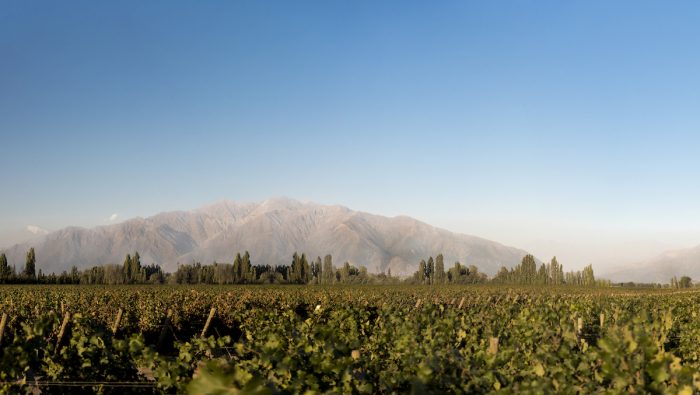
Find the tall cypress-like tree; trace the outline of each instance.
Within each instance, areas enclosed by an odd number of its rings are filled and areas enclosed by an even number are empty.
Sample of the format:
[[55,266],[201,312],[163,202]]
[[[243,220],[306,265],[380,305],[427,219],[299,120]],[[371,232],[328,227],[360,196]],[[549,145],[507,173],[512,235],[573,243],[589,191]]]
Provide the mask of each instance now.
[[0,255],[0,281],[2,281],[2,283],[6,283],[10,281],[11,279],[12,270],[9,266],[6,255],[3,253],[1,254]]
[[426,268],[426,273],[425,277],[428,284],[432,284],[434,279],[433,274],[434,276],[434,261],[432,255],[428,260]]
[[551,285],[561,285],[563,281],[563,277],[562,266],[558,262],[555,255],[550,262],[549,267],[549,280]]
[[310,279],[311,272],[309,264],[307,259],[305,253],[302,253],[300,260],[301,272],[301,279],[301,283],[305,284],[309,283]]
[[341,276],[340,282],[343,283],[349,283],[350,281],[350,270],[351,270],[349,262],[345,261],[340,271],[340,278]]
[[419,263],[418,270],[416,274],[416,281],[421,284],[424,283],[427,269],[426,267],[427,267],[425,260],[421,260]]
[[252,275],[250,255],[248,251],[245,251],[241,261],[241,279],[245,282],[252,282]]
[[548,274],[546,266],[544,263],[542,263],[537,273],[537,276],[536,283],[542,285],[546,285],[549,283],[548,280]]
[[140,256],[137,250],[131,258],[130,265],[131,278],[129,278],[129,283],[138,283],[145,282],[145,279],[142,278],[142,271],[141,267]]
[[595,285],[595,279],[593,270],[592,265],[588,264],[590,265],[585,266],[582,273],[582,280],[583,285],[587,286],[591,286]]
[[332,256],[329,254],[324,257],[322,272],[323,284],[331,284],[336,281],[335,274],[335,269],[332,262]]
[[34,248],[32,246],[27,253],[26,256],[25,268],[23,273],[26,278],[32,281],[36,279],[36,267],[35,269],[36,260]]
[[434,283],[439,284],[443,284],[446,282],[445,279],[446,275],[445,273],[444,262],[444,258],[442,254],[438,254],[435,261],[435,272],[434,276],[435,280]]
[[323,270],[322,265],[322,261],[320,256],[317,256],[316,260],[312,263],[312,276],[317,284],[321,283],[322,274]]
[[123,280],[124,283],[129,283],[132,275],[131,270],[132,270],[131,263],[132,259],[130,254],[127,254],[123,263],[123,275],[124,279]]
[[242,259],[240,253],[237,253],[234,259],[233,266],[233,282],[236,283],[240,283],[242,279],[242,264],[243,266]]
[[536,262],[534,258],[531,254],[527,254],[523,259],[521,263],[521,277],[520,282],[527,284],[533,284],[536,282],[537,274],[537,266]]
[[289,272],[289,277],[288,281],[291,283],[299,283],[301,279],[301,261],[300,257],[296,251],[293,255],[292,263]]

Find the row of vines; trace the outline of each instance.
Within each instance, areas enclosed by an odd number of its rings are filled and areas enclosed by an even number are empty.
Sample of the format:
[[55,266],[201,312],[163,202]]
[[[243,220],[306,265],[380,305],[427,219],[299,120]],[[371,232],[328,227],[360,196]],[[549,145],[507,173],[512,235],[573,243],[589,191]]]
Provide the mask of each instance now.
[[0,330],[0,389],[9,393],[196,393],[224,394],[243,393],[433,393],[456,392],[485,393],[700,393],[700,291],[627,291],[608,289],[540,289],[536,288],[379,286],[375,287],[290,287],[200,286],[192,287],[124,286],[101,287],[9,286],[0,288],[0,311],[7,317]]

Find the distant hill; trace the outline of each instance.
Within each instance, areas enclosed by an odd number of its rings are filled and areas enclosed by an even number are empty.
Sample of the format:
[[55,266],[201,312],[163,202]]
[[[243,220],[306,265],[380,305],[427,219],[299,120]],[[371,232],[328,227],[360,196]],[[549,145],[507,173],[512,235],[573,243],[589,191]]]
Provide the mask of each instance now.
[[70,227],[41,236],[28,242],[5,249],[9,261],[19,269],[23,267],[25,254],[29,247],[35,247],[37,255],[37,267],[47,272],[67,270],[73,265],[83,268],[103,263],[121,263],[127,253],[138,251],[144,264],[158,263],[167,271],[175,271],[177,263],[203,262],[230,262],[237,251],[249,250],[254,264],[289,264],[294,251],[304,252],[310,257],[333,255],[335,266],[347,261],[355,265],[365,265],[371,273],[391,270],[393,274],[409,274],[415,271],[420,259],[444,253],[446,267],[456,261],[475,265],[488,274],[493,274],[503,265],[510,267],[518,263],[527,252],[478,237],[453,233],[404,216],[390,218],[351,210],[341,206],[329,206],[281,198],[257,203],[242,203],[223,201],[191,211],[166,212],[146,218],[134,218],[121,223],[89,229]]
[[668,251],[663,253],[652,259],[623,267],[613,271],[605,276],[616,281],[653,282],[668,283],[671,277],[687,275],[697,281],[700,281],[700,245],[692,248]]

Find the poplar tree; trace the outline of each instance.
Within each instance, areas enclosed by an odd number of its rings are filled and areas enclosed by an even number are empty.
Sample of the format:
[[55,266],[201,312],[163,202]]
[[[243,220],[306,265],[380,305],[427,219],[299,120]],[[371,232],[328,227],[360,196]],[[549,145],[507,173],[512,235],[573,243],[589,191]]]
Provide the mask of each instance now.
[[346,261],[343,265],[340,271],[340,279],[341,283],[349,283],[350,277],[350,266],[349,262]]
[[331,284],[335,282],[335,270],[333,266],[332,260],[332,256],[329,254],[324,257],[322,272],[323,282],[325,284]]
[[527,254],[523,259],[520,266],[521,272],[521,277],[520,282],[527,284],[534,284],[537,276],[537,267],[536,262],[534,258],[531,254]]
[[36,261],[34,248],[33,247],[29,249],[26,255],[26,259],[24,273],[23,273],[26,278],[30,280],[36,280],[36,269],[35,267]]
[[253,278],[252,279],[251,263],[249,251],[245,251],[241,261],[240,271],[241,269],[241,282],[252,282]]
[[305,254],[306,253],[302,253],[300,260],[301,262],[301,281],[304,285],[305,284],[309,283],[310,279],[311,272],[309,264]]
[[582,279],[583,285],[587,286],[591,286],[595,285],[595,279],[593,270],[592,265],[589,264],[588,266],[584,267],[582,275]]
[[416,278],[417,282],[422,283],[420,284],[424,283],[427,267],[425,260],[421,260],[419,264],[417,273],[416,274]]
[[426,272],[425,277],[427,281],[428,284],[432,284],[433,282],[434,268],[434,261],[431,255],[428,260],[426,268]]
[[690,288],[692,285],[692,280],[690,277],[686,276],[682,276],[678,282],[678,283],[679,288]]
[[321,282],[322,275],[323,271],[322,265],[322,261],[320,256],[317,256],[316,260],[311,264],[312,277],[315,281],[315,283],[320,284]]
[[550,284],[553,285],[561,285],[563,280],[563,271],[562,267],[558,262],[555,255],[549,263],[549,271],[548,269],[549,274]]
[[237,253],[234,259],[233,266],[233,282],[236,283],[240,283],[242,279],[242,264],[243,266],[242,259],[240,253]]
[[2,283],[6,283],[10,281],[12,272],[12,270],[9,266],[5,253],[1,253],[3,254],[0,254],[0,280]]
[[444,259],[442,254],[438,254],[435,261],[435,283],[440,284],[444,284],[445,282],[445,278],[446,276],[444,266]]

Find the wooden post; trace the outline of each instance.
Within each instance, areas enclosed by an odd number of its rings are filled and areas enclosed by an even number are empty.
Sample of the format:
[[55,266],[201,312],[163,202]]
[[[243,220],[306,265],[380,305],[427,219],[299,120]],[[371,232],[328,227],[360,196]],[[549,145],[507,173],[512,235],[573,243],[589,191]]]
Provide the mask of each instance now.
[[583,318],[579,317],[577,321],[577,334],[580,336],[582,332],[583,326]]
[[61,342],[70,319],[70,313],[66,312],[63,319],[59,332],[57,339],[56,346],[56,350],[54,351],[58,352]]
[[488,353],[492,355],[496,355],[498,351],[499,343],[499,338],[497,337],[491,337],[490,339]]
[[6,325],[8,316],[7,313],[3,313],[2,316],[2,318],[0,320],[0,343],[1,345],[2,341],[3,338]]
[[157,345],[159,349],[162,345],[165,339],[167,332],[167,330],[170,326],[170,321],[172,313],[172,309],[167,309],[166,316],[164,320],[163,326],[161,331]]
[[603,329],[605,322],[605,315],[604,313],[600,313],[599,320],[601,329],[602,327]]
[[204,338],[209,327],[214,316],[216,311],[216,307],[212,307],[210,311],[207,319],[203,329],[200,336],[202,338]]
[[421,299],[418,299],[416,303],[415,308],[416,308],[420,307],[421,303]]
[[465,301],[465,297],[462,297],[462,298],[458,306],[458,309],[461,309],[463,306]]
[[117,332],[119,327],[120,322],[122,318],[123,313],[123,309],[121,308],[119,308],[115,321],[112,327],[113,336],[114,334],[115,336]]

